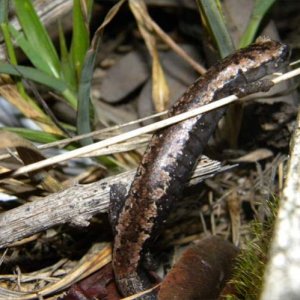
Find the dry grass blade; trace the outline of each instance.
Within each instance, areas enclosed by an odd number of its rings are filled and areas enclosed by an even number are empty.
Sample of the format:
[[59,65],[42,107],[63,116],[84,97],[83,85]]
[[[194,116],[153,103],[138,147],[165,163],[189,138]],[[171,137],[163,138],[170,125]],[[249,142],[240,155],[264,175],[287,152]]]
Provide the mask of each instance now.
[[206,71],[207,70],[185,52],[186,51],[176,44],[170,37],[170,36],[165,33],[154,20],[149,17],[147,20],[148,26],[152,26],[153,31],[155,31],[158,36],[179,56],[192,66],[192,68],[197,72],[202,75],[204,75]]
[[241,205],[238,196],[237,190],[235,189],[228,195],[227,200],[228,208],[230,216],[231,222],[232,237],[233,243],[234,245],[239,246],[240,238],[241,216]]
[[[69,144],[80,140],[89,137],[93,137],[100,140],[114,136],[118,134],[122,128],[130,127],[132,125],[139,124],[139,123],[166,115],[169,111],[165,111],[160,113],[155,114],[142,118],[138,119],[122,124],[113,126],[98,130],[85,134],[78,135],[70,138],[67,138],[53,142],[46,143],[38,146],[37,147],[39,150],[52,148],[53,147],[64,147]],[[139,148],[150,138],[146,138],[140,137],[136,140],[132,139],[131,141],[122,143],[115,147],[111,147],[104,149],[100,151],[98,150],[93,153],[85,155],[90,156],[96,155],[98,156],[102,155],[106,155],[115,153],[120,152],[119,149],[122,151],[128,151]],[[12,156],[11,154],[0,154],[0,160],[6,159]]]
[[100,149],[83,156],[84,157],[92,157],[99,156],[108,155],[125,152],[138,149],[142,147],[145,147],[149,141],[151,137],[151,135],[147,135],[143,136],[140,136],[118,144],[109,146],[103,149]]
[[205,74],[206,70],[204,67],[199,64],[192,58],[186,53],[186,51],[176,44],[159,26],[150,16],[145,6],[144,2],[132,0],[128,2],[133,8],[133,13],[136,13],[141,20],[141,24],[150,32],[155,32],[174,52],[188,63],[190,64],[193,69],[201,75]]
[[96,143],[65,153],[56,156],[37,163],[22,167],[16,171],[10,176],[15,176],[19,175],[48,166],[61,162],[65,161],[72,158],[81,156],[117,143],[125,141],[132,138],[143,134],[152,132],[159,129],[190,118],[202,113],[204,113],[223,106],[233,102],[239,99],[233,95],[214,102],[200,107],[196,109],[192,110],[152,124],[139,128],[123,134],[118,135]]
[[276,84],[282,81],[284,81],[297,76],[300,75],[300,68],[296,68],[298,69],[295,69],[284,74],[282,74],[279,76],[273,79],[272,80],[274,84]]
[[34,145],[30,142],[24,139],[16,134],[11,132],[1,131],[0,134],[1,143],[0,145],[0,149],[11,148],[17,148],[18,153],[24,164],[28,164],[31,163],[45,159],[45,158]]
[[94,35],[93,39],[91,43],[91,48],[96,49],[100,38],[102,33],[104,29],[110,22],[118,12],[121,7],[126,0],[121,0],[118,2],[110,9],[101,25],[100,26],[96,31]]
[[56,293],[68,287],[74,283],[88,276],[102,267],[111,261],[111,248],[107,246],[100,251],[91,254],[89,253],[84,256],[79,264],[71,271],[67,275],[57,282],[48,285],[44,288],[33,293],[20,292],[14,291],[0,287],[0,300],[14,299],[15,300],[23,300],[36,299],[51,294]]
[[[113,126],[98,130],[96,130],[90,133],[75,136],[71,138],[68,138],[53,142],[38,146],[39,149],[46,149],[57,146],[63,147],[68,144],[88,137],[94,137],[98,139],[103,139],[106,134],[113,136],[120,132],[120,129],[128,127],[132,125],[139,124],[147,120],[153,119],[162,116],[166,115],[168,111],[166,111],[159,113],[155,114],[142,118],[138,119],[122,124]],[[4,158],[0,154],[0,160]]]
[[58,282],[45,288],[38,293],[41,295],[48,295],[61,290],[82,279],[93,273],[111,261],[111,247],[107,246],[99,252],[99,251],[93,254],[88,254],[82,258],[81,263],[77,266],[66,276]]
[[169,89],[163,70],[161,66],[157,49],[156,40],[151,27],[148,26],[147,19],[151,19],[148,13],[147,8],[144,1],[129,0],[129,6],[132,12],[136,19],[138,26],[139,30],[143,37],[147,47],[152,57],[152,97],[156,111],[161,112],[165,110],[168,105],[169,101],[169,96],[170,94]]
[[34,109],[32,107],[29,103],[26,102],[17,90],[16,86],[9,84],[5,84],[7,85],[1,85],[0,88],[0,95],[1,95],[6,99],[14,106],[18,108],[25,116],[37,122],[38,124],[44,131],[55,134],[59,135],[63,134],[61,130],[55,126],[53,124],[50,118],[47,116],[40,110],[38,108]]
[[[25,165],[37,162],[46,159],[33,144],[14,133],[2,131],[0,134],[0,139],[2,142],[0,146],[0,149],[15,148],[20,158]],[[54,178],[45,171],[41,171],[37,172],[33,172],[30,176],[34,183],[36,180],[46,191],[51,192],[56,192],[62,189],[62,185]],[[0,184],[3,188],[2,182]]]
[[[10,179],[1,180],[0,185],[0,191],[9,195],[17,196],[30,193],[32,196],[37,191],[37,187],[36,184],[32,184],[26,183],[23,181],[17,180],[12,178],[8,178]],[[7,169],[3,170],[0,171],[7,171]]]

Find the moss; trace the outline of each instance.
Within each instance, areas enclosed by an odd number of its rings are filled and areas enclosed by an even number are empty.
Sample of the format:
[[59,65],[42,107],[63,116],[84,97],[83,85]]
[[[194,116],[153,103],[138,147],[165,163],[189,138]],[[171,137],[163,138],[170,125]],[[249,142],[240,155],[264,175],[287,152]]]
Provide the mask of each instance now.
[[227,293],[223,297],[223,299],[230,300],[241,300],[239,299],[254,300],[259,299],[259,296],[262,290],[264,276],[264,272],[268,258],[268,255],[275,221],[278,209],[278,199],[274,199],[274,201],[268,203],[267,209],[269,209],[268,216],[264,222],[260,222],[256,220],[252,221],[249,225],[249,237],[245,243],[245,248],[242,249],[236,260],[232,278],[228,284],[227,289],[226,287]]

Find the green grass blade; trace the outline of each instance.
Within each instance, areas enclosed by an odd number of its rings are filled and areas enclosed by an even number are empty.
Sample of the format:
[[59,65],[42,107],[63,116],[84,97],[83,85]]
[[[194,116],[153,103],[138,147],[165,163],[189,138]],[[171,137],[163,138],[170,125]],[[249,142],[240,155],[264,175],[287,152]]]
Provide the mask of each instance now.
[[[99,26],[94,35],[93,39],[91,43],[91,47],[86,54],[82,72],[79,86],[78,99],[77,127],[77,133],[82,134],[90,132],[90,89],[92,76],[95,60],[95,56],[100,46],[102,33],[106,25],[115,17],[119,10],[126,0],[120,0],[110,9],[101,25]],[[91,143],[91,139],[86,139],[81,143],[86,144]]]
[[0,23],[7,23],[8,21],[9,4],[9,0],[0,0]]
[[65,82],[45,73],[41,71],[31,67],[19,66],[14,66],[10,64],[6,63],[0,63],[0,74],[2,73],[24,78],[42,84],[51,88],[61,93],[73,108],[77,108],[77,99],[73,92],[72,93]]
[[[82,134],[90,132],[90,91],[93,71],[97,52],[99,48],[100,41],[99,39],[96,48],[91,48],[87,53],[84,64],[81,78],[79,86],[78,97],[78,102],[77,123],[77,133]],[[80,141],[81,145],[86,145],[92,143],[92,138],[87,138]]]
[[52,74],[52,72],[47,61],[45,61],[44,57],[40,55],[35,46],[26,39],[23,33],[18,31],[11,25],[9,25],[9,30],[11,35],[14,39],[18,46],[20,47],[31,62],[36,68],[50,75]]
[[71,47],[71,52],[74,68],[75,68],[78,81],[79,82],[81,76],[81,72],[84,59],[87,51],[89,47],[89,27],[87,17],[84,12],[81,6],[81,0],[74,0],[73,9],[73,31]]
[[85,0],[87,9],[87,16],[88,22],[90,22],[92,15],[94,1],[92,0]]
[[75,71],[73,63],[68,51],[66,42],[63,29],[60,22],[58,23],[59,43],[60,47],[61,67],[62,75],[65,80],[69,85],[71,89],[75,92],[77,92],[77,84]]
[[214,39],[218,49],[221,57],[223,58],[234,51],[235,49],[229,33],[226,26],[223,16],[219,0],[214,1],[200,0],[196,0],[202,17],[210,30],[211,34]]
[[245,47],[251,43],[254,39],[257,32],[259,26],[262,20],[268,11],[275,2],[277,0],[256,0],[254,6],[249,23],[247,27],[245,32],[242,37],[239,44],[240,48]]
[[29,140],[35,142],[43,144],[57,141],[66,138],[63,136],[57,135],[49,133],[43,131],[39,131],[23,128],[8,127],[4,127],[0,129],[0,130],[13,132],[18,134],[24,138]]
[[0,74],[2,73],[25,78],[52,88],[61,93],[63,92],[67,89],[67,85],[62,81],[56,78],[32,67],[22,66],[14,66],[10,64],[6,63],[0,63]]
[[[6,22],[0,24],[1,28],[1,29],[5,43],[8,56],[10,61],[12,65],[17,65],[17,60],[14,48],[9,32],[8,23],[4,23]],[[28,97],[23,84],[21,80],[17,78],[16,77],[16,82],[17,88],[19,92],[23,97],[25,99],[27,99],[27,101],[31,102]]]
[[15,8],[17,16],[21,25],[23,31],[27,39],[36,49],[40,56],[48,63],[51,74],[57,78],[59,78],[60,74],[60,62],[57,53],[51,40],[46,30],[35,11],[33,6],[30,0],[14,0]]
[[61,93],[68,102],[74,109],[77,109],[77,97],[69,88],[65,90]]
[[10,62],[14,65],[18,64],[17,63],[17,59],[16,56],[9,32],[8,25],[7,23],[1,23],[1,29],[5,43],[7,52]]

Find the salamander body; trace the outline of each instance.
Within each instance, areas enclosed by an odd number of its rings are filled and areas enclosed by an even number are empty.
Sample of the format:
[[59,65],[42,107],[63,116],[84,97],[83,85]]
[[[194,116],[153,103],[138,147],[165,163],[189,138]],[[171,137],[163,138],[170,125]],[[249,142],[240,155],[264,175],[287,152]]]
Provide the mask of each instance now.
[[[123,295],[128,296],[143,291],[151,286],[150,281],[142,266],[142,261],[150,243],[154,241],[167,218],[174,202],[180,197],[197,161],[201,155],[209,139],[216,127],[226,108],[221,108],[208,113],[194,117],[158,131],[153,136],[138,168],[135,177],[125,201],[116,221],[115,236],[113,254],[113,267],[117,284]],[[232,94],[245,95],[260,91],[268,91],[272,85],[270,81],[260,79],[272,73],[286,65],[289,57],[289,47],[283,44],[269,39],[261,39],[255,43],[234,53],[210,68],[204,76],[195,81],[170,109],[169,115],[172,116],[214,101]],[[153,292],[138,299],[157,299]]]

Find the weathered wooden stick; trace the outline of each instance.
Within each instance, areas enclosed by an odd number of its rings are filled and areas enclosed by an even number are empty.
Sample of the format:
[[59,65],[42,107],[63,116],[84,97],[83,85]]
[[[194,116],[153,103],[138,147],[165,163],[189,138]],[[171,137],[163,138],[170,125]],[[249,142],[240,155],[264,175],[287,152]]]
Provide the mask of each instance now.
[[[106,178],[97,182],[85,185],[76,185],[57,193],[52,194],[42,199],[32,202],[23,205],[5,212],[0,215],[0,248],[5,247],[14,242],[57,225],[67,223],[79,226],[88,226],[90,218],[96,214],[106,212],[108,207],[110,187],[113,184],[120,183],[125,184],[129,188],[136,170],[132,170],[118,175]],[[220,162],[211,160],[203,156],[194,172],[190,182],[191,185],[198,183],[209,177],[226,170],[232,166],[222,167]]]

